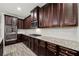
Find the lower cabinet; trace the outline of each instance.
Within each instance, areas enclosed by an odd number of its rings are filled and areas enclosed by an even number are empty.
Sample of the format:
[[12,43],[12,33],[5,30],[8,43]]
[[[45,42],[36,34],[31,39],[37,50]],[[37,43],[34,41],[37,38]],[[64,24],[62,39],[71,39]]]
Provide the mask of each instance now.
[[39,42],[39,48],[38,53],[39,51],[39,56],[45,56],[46,54],[46,42],[41,40]]
[[79,56],[79,52],[71,49],[60,46],[59,50],[60,48],[59,55],[60,56]]
[[34,45],[33,49],[35,50],[33,50],[36,55],[39,55],[39,50],[38,52],[39,48],[39,40],[38,39],[34,39]]
[[57,45],[50,43],[47,42],[47,56],[56,56],[57,54],[58,49],[57,51]]
[[0,44],[0,56],[3,56],[3,40]]
[[32,37],[24,35],[23,37],[22,35],[23,39],[23,43],[37,55],[40,56],[79,56],[79,51],[74,50],[69,48],[64,47],[56,44],[45,41],[43,41],[43,40]]
[[17,37],[17,42],[21,42],[22,41],[22,37],[23,35],[22,34],[18,34]]
[[34,48],[33,50],[34,44],[34,39],[30,37],[30,48],[33,52]]
[[30,37],[23,35],[23,39],[22,37],[23,41],[23,43],[28,47],[30,48]]

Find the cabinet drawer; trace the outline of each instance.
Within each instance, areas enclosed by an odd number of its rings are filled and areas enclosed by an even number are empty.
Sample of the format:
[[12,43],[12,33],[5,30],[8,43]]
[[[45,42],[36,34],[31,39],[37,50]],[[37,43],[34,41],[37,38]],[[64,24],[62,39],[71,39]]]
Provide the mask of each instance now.
[[45,47],[45,41],[40,40],[40,45],[41,47]]
[[77,51],[67,48],[63,47],[60,47],[59,55],[64,55],[71,56],[75,56],[79,53]]
[[39,40],[38,39],[34,39],[34,50],[33,50],[35,54],[39,55],[38,52],[39,48],[38,50],[39,44]]
[[56,50],[56,45],[51,43],[47,43],[47,48],[50,48]]
[[47,42],[47,55],[50,56],[56,56],[57,52],[57,46],[55,44]]

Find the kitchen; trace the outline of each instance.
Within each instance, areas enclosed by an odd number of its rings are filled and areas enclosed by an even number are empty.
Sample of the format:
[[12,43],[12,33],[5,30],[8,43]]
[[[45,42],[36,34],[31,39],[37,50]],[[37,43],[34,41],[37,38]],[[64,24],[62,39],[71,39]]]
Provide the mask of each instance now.
[[[0,4],[0,32],[1,30],[0,35],[0,55],[3,56],[79,56],[79,36],[78,38],[79,34],[79,20],[78,22],[79,15],[78,17],[79,11],[79,4],[77,3],[12,3],[14,4],[8,3],[2,3],[4,4]],[[16,8],[16,6],[20,5],[18,6],[21,6]]]

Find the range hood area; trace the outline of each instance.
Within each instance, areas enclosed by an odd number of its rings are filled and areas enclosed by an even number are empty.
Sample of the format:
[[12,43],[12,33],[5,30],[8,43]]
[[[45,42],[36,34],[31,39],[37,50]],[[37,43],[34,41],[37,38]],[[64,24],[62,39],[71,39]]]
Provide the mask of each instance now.
[[[9,4],[8,2],[8,4],[4,3],[4,4],[0,4],[0,9],[1,9],[0,16],[0,56],[79,56],[79,19],[78,21],[79,17],[79,4],[77,3],[28,3],[30,4],[24,3],[25,4],[21,3],[16,3],[12,4],[14,3]],[[15,10],[15,8],[17,5],[21,5],[17,8],[18,11]],[[1,7],[1,5],[3,5],[3,7]],[[6,9],[7,7],[8,9],[8,10]],[[26,6],[28,7],[25,7]]]

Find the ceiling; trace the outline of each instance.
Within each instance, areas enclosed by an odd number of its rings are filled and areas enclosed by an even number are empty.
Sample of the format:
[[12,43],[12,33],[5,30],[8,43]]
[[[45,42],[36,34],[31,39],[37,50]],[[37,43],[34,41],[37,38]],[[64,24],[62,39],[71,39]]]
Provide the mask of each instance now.
[[[18,17],[23,19],[29,15],[30,15],[30,11],[37,6],[41,7],[42,6],[46,3],[0,3],[0,12],[4,12],[2,13],[6,14]],[[22,10],[17,10],[18,7],[22,8],[20,9]]]

